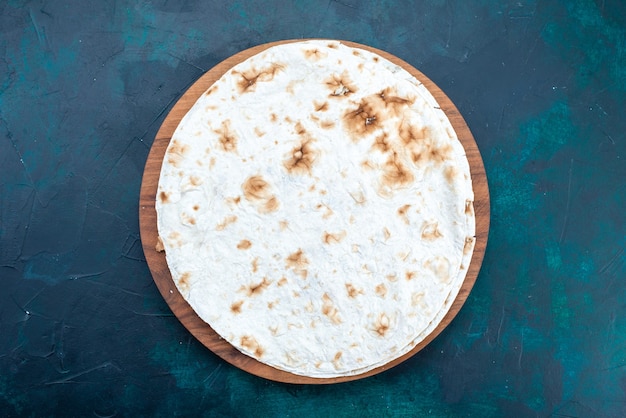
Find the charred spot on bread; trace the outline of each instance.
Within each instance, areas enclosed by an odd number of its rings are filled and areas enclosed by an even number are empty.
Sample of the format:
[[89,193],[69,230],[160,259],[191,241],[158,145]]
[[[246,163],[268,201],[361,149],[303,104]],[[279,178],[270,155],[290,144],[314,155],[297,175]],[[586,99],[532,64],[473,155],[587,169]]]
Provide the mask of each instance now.
[[238,93],[241,94],[247,93],[255,90],[257,82],[264,82],[273,80],[277,73],[285,69],[285,65],[278,63],[274,63],[264,69],[258,69],[254,67],[248,69],[241,72],[239,71],[233,71],[232,73],[239,78],[237,83]]

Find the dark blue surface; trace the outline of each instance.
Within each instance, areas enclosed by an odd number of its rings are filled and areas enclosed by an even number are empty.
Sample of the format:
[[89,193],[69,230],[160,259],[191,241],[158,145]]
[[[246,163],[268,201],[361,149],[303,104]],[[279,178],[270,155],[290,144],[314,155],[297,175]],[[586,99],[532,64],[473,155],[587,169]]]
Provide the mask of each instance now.
[[[532,1],[305,1],[215,2],[168,0],[150,2],[106,1],[13,1],[0,2],[0,415],[7,416],[253,416],[626,416],[626,167],[626,4],[618,0]],[[217,63],[244,48],[275,40],[306,37],[346,39],[386,50],[421,70],[444,90],[466,118],[483,155],[492,197],[492,228],[483,268],[469,299],[453,323],[426,349],[393,370],[361,381],[332,386],[293,386],[266,381],[231,367],[198,343],[177,321],[157,291],[141,250],[137,212],[142,172],[153,138],[168,110],[192,82]]]

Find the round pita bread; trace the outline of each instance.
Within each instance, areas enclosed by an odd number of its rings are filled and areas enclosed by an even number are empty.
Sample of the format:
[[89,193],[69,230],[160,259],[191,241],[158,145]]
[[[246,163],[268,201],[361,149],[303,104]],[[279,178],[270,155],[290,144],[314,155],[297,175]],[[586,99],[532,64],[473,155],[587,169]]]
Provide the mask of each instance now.
[[241,352],[273,367],[307,377],[335,377],[363,373],[404,355],[433,331],[449,309],[463,283],[473,251],[475,228],[472,187],[468,161],[451,125],[428,90],[409,73],[376,54],[332,41],[306,41],[275,46],[233,67],[204,94],[181,121],[167,149],[160,176],[156,204],[159,234],[175,285],[199,317]]

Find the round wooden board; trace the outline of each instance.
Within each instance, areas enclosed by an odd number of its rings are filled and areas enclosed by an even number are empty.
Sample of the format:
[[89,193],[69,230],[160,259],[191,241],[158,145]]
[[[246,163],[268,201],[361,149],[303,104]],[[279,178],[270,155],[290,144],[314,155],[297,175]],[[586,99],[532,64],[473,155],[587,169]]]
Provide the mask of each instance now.
[[180,121],[201,95],[226,72],[236,64],[273,46],[303,40],[287,40],[260,45],[235,54],[217,65],[206,73],[186,91],[167,116],[157,133],[146,163],[141,187],[139,216],[141,239],[144,253],[155,282],[168,305],[183,325],[203,344],[227,362],[254,375],[281,382],[303,384],[324,384],[351,381],[374,375],[389,369],[411,357],[433,340],[452,320],[460,310],[474,284],[480,269],[487,243],[490,217],[490,206],[487,180],[481,156],[469,128],[453,103],[433,82],[406,62],[386,52],[353,42],[340,41],[346,45],[371,51],[404,68],[425,85],[446,113],[466,151],[470,167],[475,197],[474,205],[476,221],[476,239],[475,248],[465,281],[449,311],[433,332],[406,354],[380,367],[361,374],[331,378],[316,378],[297,375],[271,367],[243,354],[222,338],[206,323],[199,318],[179,293],[170,275],[164,252],[157,252],[155,248],[157,241],[157,220],[155,206],[157,188],[162,163],[167,146]]

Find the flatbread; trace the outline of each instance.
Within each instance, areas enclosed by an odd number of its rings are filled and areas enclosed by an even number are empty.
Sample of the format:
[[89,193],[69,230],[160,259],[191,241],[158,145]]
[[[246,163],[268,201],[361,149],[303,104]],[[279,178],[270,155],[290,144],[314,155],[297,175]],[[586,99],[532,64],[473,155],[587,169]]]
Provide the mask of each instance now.
[[408,352],[432,332],[450,308],[463,283],[473,253],[475,229],[471,177],[465,152],[444,112],[426,88],[408,72],[376,54],[334,41],[305,41],[274,46],[233,67],[202,95],[178,126],[167,149],[160,174],[156,204],[159,237],[175,285],[200,318],[243,353],[273,367],[300,375],[324,378],[359,374],[388,363]]

